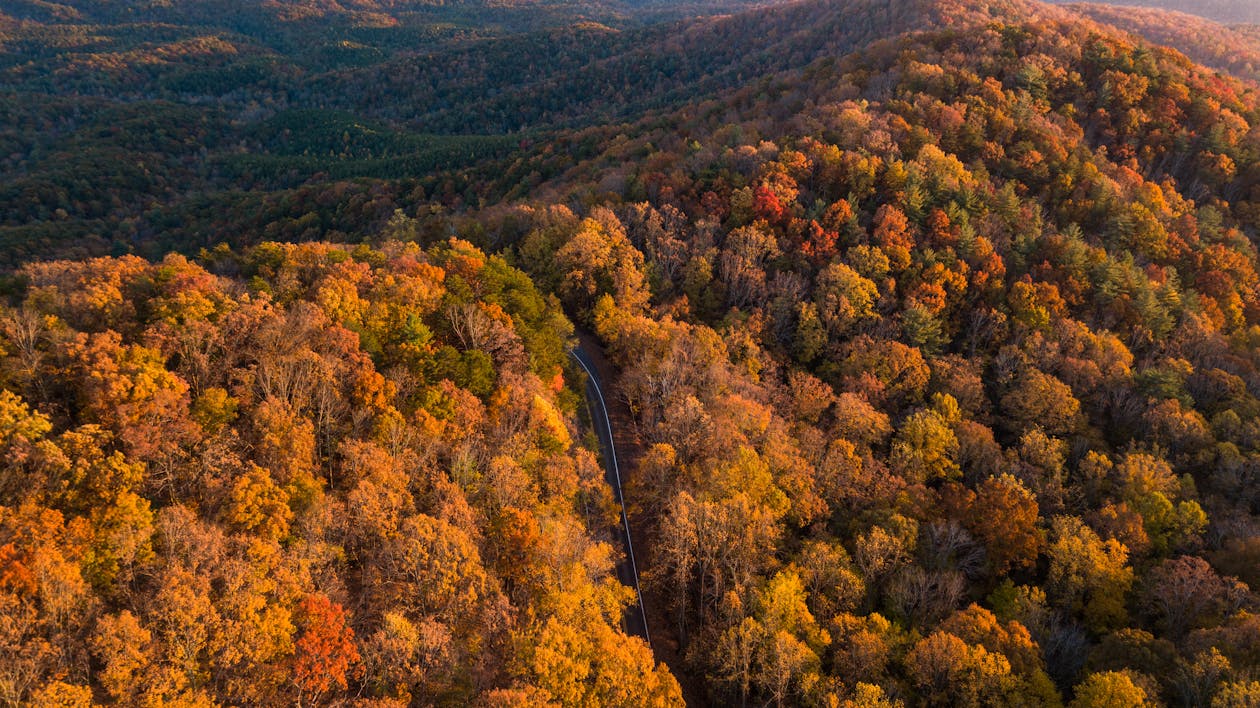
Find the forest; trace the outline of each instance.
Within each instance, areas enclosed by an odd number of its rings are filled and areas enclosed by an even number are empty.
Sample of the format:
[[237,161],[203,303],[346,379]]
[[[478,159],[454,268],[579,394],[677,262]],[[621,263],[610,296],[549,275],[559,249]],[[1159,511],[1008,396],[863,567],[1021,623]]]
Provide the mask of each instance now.
[[[1183,1],[1167,0],[1098,0],[1100,4],[1115,5],[1122,8],[1133,7],[1146,7],[1190,14],[1223,23],[1260,23],[1260,8],[1248,0],[1187,0]],[[1058,2],[1073,2],[1076,0],[1054,0]]]
[[1113,6],[1097,4],[1072,5],[1072,9],[1104,23],[1139,35],[1157,44],[1175,46],[1193,61],[1253,82],[1260,80],[1260,37],[1255,24],[1226,26],[1188,14],[1126,6]]
[[[1009,0],[816,0],[764,5],[697,3],[681,15],[649,5],[572,6],[262,3],[252,26],[220,27],[209,4],[120,7],[86,1],[29,4],[0,18],[0,555],[0,704],[11,705],[931,706],[1147,707],[1260,705],[1260,152],[1255,28],[1147,10]],[[569,355],[581,334],[617,372],[603,384],[621,430],[624,495],[651,642],[621,625],[636,592],[619,581],[621,511],[594,428],[584,372]]]

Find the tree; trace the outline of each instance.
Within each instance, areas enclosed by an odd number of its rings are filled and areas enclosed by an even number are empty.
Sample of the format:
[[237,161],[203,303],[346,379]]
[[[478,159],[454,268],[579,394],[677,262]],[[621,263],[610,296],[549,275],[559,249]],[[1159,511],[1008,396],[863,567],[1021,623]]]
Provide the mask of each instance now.
[[1019,481],[1009,475],[989,477],[977,488],[975,499],[964,522],[967,526],[985,546],[990,565],[996,575],[1001,576],[1011,569],[1030,568],[1035,564],[1044,543],[1044,533],[1038,526],[1039,518],[1037,500]]
[[735,687],[741,706],[746,706],[750,695],[753,677],[753,662],[757,651],[764,639],[765,631],[761,624],[753,617],[744,617],[740,623],[725,630],[716,645],[714,660],[716,678],[720,681]]
[[1020,436],[1018,448],[1008,455],[1012,472],[1031,489],[1044,511],[1062,511],[1067,493],[1064,482],[1064,468],[1067,446],[1063,441],[1046,435],[1040,428],[1031,428]]
[[149,470],[148,466],[112,449],[115,444],[115,436],[98,425],[88,424],[64,431],[52,441],[39,447],[37,453],[38,465],[47,477],[60,507],[79,512],[99,512],[105,507],[117,502],[123,494],[139,492]]
[[1134,683],[1130,676],[1124,672],[1102,672],[1089,675],[1075,690],[1076,696],[1070,704],[1070,708],[1143,708],[1149,704],[1145,691]]
[[905,661],[906,669],[913,685],[926,704],[934,706],[978,706],[1004,704],[1004,695],[1010,684],[1010,665],[1003,655],[991,653],[982,647],[969,645],[961,639],[946,632],[938,631],[916,643],[907,655]]
[[861,682],[857,682],[853,697],[845,700],[840,704],[841,708],[904,708],[904,703],[897,699],[887,697],[883,689],[877,685]]
[[962,573],[953,569],[924,569],[916,565],[908,565],[897,572],[888,584],[884,594],[886,605],[899,616],[906,618],[910,626],[920,627],[933,626],[958,607],[966,589],[966,582]]
[[909,229],[909,223],[904,212],[890,204],[883,204],[875,214],[872,238],[885,254],[895,270],[902,270],[910,264],[910,253],[914,246],[914,239]]
[[1159,691],[1159,685],[1153,677],[1158,677],[1167,685],[1180,671],[1180,660],[1178,647],[1168,640],[1158,638],[1146,631],[1132,628],[1124,628],[1105,635],[1095,647],[1090,650],[1082,668],[1087,673],[1114,671],[1132,671],[1131,678],[1142,688],[1152,694]]
[[826,267],[818,275],[815,288],[815,299],[820,317],[832,339],[838,339],[846,335],[855,327],[876,317],[874,305],[879,295],[875,283],[863,277],[847,265],[837,262]]
[[89,708],[93,705],[91,688],[87,686],[70,684],[62,681],[54,681],[43,687],[33,694],[31,701],[33,705],[45,706],[49,708]]
[[827,343],[827,333],[819,316],[817,304],[811,302],[797,302],[795,306],[795,331],[792,341],[792,349],[794,357],[803,364],[808,364],[816,360],[825,350]]
[[838,362],[838,371],[842,376],[847,390],[866,394],[867,400],[877,405],[886,404],[896,410],[907,404],[920,401],[930,378],[930,369],[919,350],[895,341],[876,339],[867,335],[860,335],[843,347],[843,355]]
[[836,402],[836,396],[831,387],[810,374],[800,371],[790,372],[786,383],[786,394],[794,416],[804,422],[817,423],[822,415]]
[[856,393],[846,392],[838,395],[834,409],[834,429],[836,436],[852,443],[868,447],[876,447],[885,443],[893,431],[888,415],[875,409],[867,399]]
[[755,676],[758,684],[776,706],[797,702],[805,698],[820,679],[818,671],[819,663],[817,655],[804,643],[788,632],[780,630],[767,637],[762,646]]
[[[824,228],[816,221],[811,220],[805,228],[805,233],[800,244],[800,252],[815,264],[827,262],[835,256],[840,235],[839,230],[828,230]],[[837,204],[833,204],[828,209],[829,213]]]
[[861,578],[853,568],[848,554],[841,544],[823,540],[806,541],[799,558],[801,577],[808,591],[806,597],[813,615],[824,618],[832,617],[841,612],[852,612],[865,594],[865,587]]
[[399,613],[388,612],[384,615],[381,628],[364,642],[363,655],[365,682],[371,691],[379,695],[392,696],[404,701],[411,700],[415,694],[434,695],[450,689],[443,680],[452,670],[453,652],[456,639],[442,623],[426,618],[415,624]]
[[212,435],[219,433],[237,419],[240,401],[230,395],[224,388],[212,387],[205,390],[193,401],[190,412],[194,421],[199,424],[206,433]]
[[1028,629],[1014,619],[1003,623],[990,611],[976,604],[971,605],[955,613],[940,624],[939,629],[954,635],[968,643],[982,646],[992,652],[1003,655],[1010,663],[1013,671],[1026,675],[1034,674],[1044,668],[1039,646],[1034,642]]
[[1069,387],[1057,379],[1034,368],[1029,368],[1022,377],[1001,400],[1002,409],[1010,416],[1013,430],[1020,432],[1032,427],[1039,427],[1049,435],[1061,435],[1071,433],[1077,425],[1080,405]]
[[1156,552],[1165,552],[1192,544],[1207,526],[1207,517],[1198,503],[1192,500],[1179,499],[1183,494],[1183,483],[1176,478],[1168,462],[1147,453],[1130,453],[1116,468],[1114,474],[1122,498],[1128,506],[1141,515],[1146,534]]
[[152,541],[154,517],[148,500],[125,490],[109,506],[100,506],[93,510],[90,521],[94,536],[94,540],[83,560],[85,576],[98,588],[109,592],[116,581],[125,584],[130,581],[136,567],[148,563],[153,557]]
[[767,268],[769,261],[779,256],[781,252],[775,235],[755,225],[740,228],[728,234],[718,260],[718,275],[726,286],[728,305],[739,308],[762,304],[766,294]]
[[919,304],[915,304],[908,307],[900,313],[900,325],[906,339],[910,344],[929,354],[937,354],[949,344],[949,337],[939,316],[930,309]]
[[637,312],[648,303],[649,293],[644,276],[643,256],[629,241],[621,224],[611,212],[601,210],[578,224],[576,232],[553,255],[560,274],[560,294],[570,305],[587,308],[599,294],[611,294],[619,306],[630,312]]
[[1082,615],[1087,625],[1097,631],[1123,626],[1127,618],[1125,600],[1133,581],[1133,570],[1127,565],[1128,551],[1122,544],[1114,540],[1103,541],[1076,517],[1059,516],[1052,521],[1051,541],[1047,551],[1050,561],[1046,588],[1062,609]]
[[91,649],[103,666],[98,679],[109,695],[119,702],[126,702],[143,691],[142,672],[151,660],[149,656],[151,635],[129,611],[124,610],[118,615],[107,615],[99,618]]
[[254,410],[252,422],[256,432],[254,456],[260,466],[268,471],[272,480],[290,497],[291,507],[300,510],[310,509],[321,492],[321,482],[316,476],[317,441],[313,422],[295,410],[292,406],[277,398],[267,398]]
[[334,687],[344,690],[348,689],[348,679],[357,676],[360,669],[360,655],[354,640],[354,633],[348,625],[345,610],[322,594],[309,594],[299,604],[297,616],[300,634],[294,645],[293,668],[293,683],[298,693],[298,702],[314,702]]
[[1151,571],[1145,580],[1142,606],[1148,609],[1171,638],[1182,638],[1191,628],[1219,622],[1238,608],[1248,593],[1246,586],[1231,578],[1221,578],[1203,559],[1192,556],[1181,556],[1175,559],[1167,559]]
[[230,501],[226,513],[226,521],[244,531],[257,533],[272,540],[279,540],[288,534],[293,514],[288,505],[289,495],[273,482],[267,470],[251,464],[248,470],[235,481],[230,493]]
[[154,462],[164,462],[178,454],[178,447],[193,436],[193,426],[188,416],[189,403],[187,383],[166,368],[165,358],[159,351],[136,344],[125,344],[120,333],[109,331],[95,335],[80,334],[68,345],[66,353],[73,363],[79,383],[78,392],[83,408],[91,420],[112,431],[136,459]]
[[403,521],[398,535],[386,549],[382,559],[384,576],[377,579],[382,600],[438,617],[452,624],[472,620],[479,605],[487,593],[487,579],[477,547],[466,533],[444,520],[419,513]]
[[603,621],[591,621],[578,627],[553,615],[531,634],[526,649],[526,667],[533,684],[545,691],[550,702],[566,705],[638,705],[662,708],[681,704],[680,687],[663,666],[654,666],[650,650],[643,642],[614,631]]
[[883,582],[896,570],[909,561],[918,531],[917,524],[905,517],[895,516],[888,524],[875,526],[865,533],[858,536],[855,542],[854,561],[861,570],[869,589]]
[[766,585],[755,597],[755,615],[769,635],[779,631],[786,631],[805,642],[813,652],[820,652],[830,641],[827,632],[818,626],[807,605],[805,588],[799,574],[793,571],[781,571],[773,576]]
[[758,186],[753,191],[753,214],[755,218],[762,219],[772,224],[782,221],[785,214],[785,209],[776,193],[766,186]]
[[1260,702],[1260,681],[1252,681],[1248,682],[1236,682],[1224,684],[1212,699],[1211,708],[1247,708]]
[[0,448],[6,449],[36,442],[49,433],[53,427],[49,418],[38,411],[32,411],[28,403],[19,396],[7,390],[0,390]]
[[145,623],[157,644],[155,655],[161,665],[157,667],[154,691],[160,694],[175,695],[202,682],[205,676],[207,655],[214,649],[213,643],[222,619],[213,604],[209,578],[200,573],[194,573],[177,564],[165,569],[158,577],[158,590],[148,607],[144,617]]
[[294,635],[293,612],[287,600],[304,589],[297,578],[291,576],[281,547],[274,541],[260,538],[251,543],[248,557],[227,557],[218,568],[215,576],[219,591],[214,600],[221,622],[214,638],[215,651],[210,658],[210,669],[217,685],[216,694],[244,702],[264,703],[277,701],[287,694],[290,682],[287,672],[280,670],[294,651]]
[[831,674],[841,676],[859,676],[872,680],[879,680],[885,676],[894,651],[902,651],[907,637],[878,612],[862,617],[843,613],[834,617],[830,624],[834,651],[833,655],[834,667]]
[[961,475],[961,470],[953,459],[958,450],[958,439],[949,425],[951,421],[936,410],[924,409],[911,414],[904,422],[893,441],[890,460],[895,469],[911,483],[921,483],[941,479],[953,479]]

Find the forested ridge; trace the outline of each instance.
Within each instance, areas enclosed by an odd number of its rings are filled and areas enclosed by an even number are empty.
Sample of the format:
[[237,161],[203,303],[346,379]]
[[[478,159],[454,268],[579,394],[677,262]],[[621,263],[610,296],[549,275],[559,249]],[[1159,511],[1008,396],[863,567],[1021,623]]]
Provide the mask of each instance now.
[[1105,3],[1123,7],[1146,7],[1183,13],[1189,13],[1218,22],[1235,23],[1260,23],[1260,9],[1248,0],[1188,0],[1184,2],[1175,2],[1171,0],[1125,0]]
[[1100,4],[1072,4],[1071,9],[1109,25],[1135,33],[1157,44],[1176,47],[1194,61],[1254,82],[1260,79],[1260,46],[1257,42],[1256,24],[1227,25],[1180,12],[1146,9],[1134,6],[1115,6]]
[[[332,68],[259,44],[288,71],[221,94],[210,111],[158,80],[144,97],[59,89],[38,62],[67,62],[51,51],[3,74],[15,97],[47,92],[53,103],[0,102],[11,116],[8,199],[36,199],[33,213],[8,211],[0,334],[0,700],[14,704],[653,705],[1006,706],[1253,706],[1260,697],[1260,311],[1260,96],[1243,59],[1211,69],[1128,31],[1208,52],[1210,30],[1153,12],[1060,7],[1016,0],[807,1],[679,20],[528,27]],[[567,357],[576,326],[594,334],[619,372],[606,394],[627,410],[637,463],[622,472],[653,644],[625,635],[618,620],[635,595],[615,579],[617,513],[586,418],[581,375]],[[100,183],[55,155],[94,160]],[[84,86],[108,86],[108,71],[88,69]],[[116,155],[149,155],[132,171]]]

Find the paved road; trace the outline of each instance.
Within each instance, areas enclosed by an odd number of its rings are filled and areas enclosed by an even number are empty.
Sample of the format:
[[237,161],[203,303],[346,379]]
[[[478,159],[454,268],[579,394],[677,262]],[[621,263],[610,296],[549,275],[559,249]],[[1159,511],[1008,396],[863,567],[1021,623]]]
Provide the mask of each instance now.
[[571,350],[571,354],[587,375],[587,396],[593,423],[605,461],[605,479],[613,489],[616,500],[620,507],[622,544],[626,550],[625,557],[617,566],[618,579],[625,585],[634,589],[638,603],[626,609],[623,618],[623,627],[627,633],[642,637],[651,645],[638,578],[637,569],[622,492],[620,471],[612,429],[597,368],[589,355],[580,346]]

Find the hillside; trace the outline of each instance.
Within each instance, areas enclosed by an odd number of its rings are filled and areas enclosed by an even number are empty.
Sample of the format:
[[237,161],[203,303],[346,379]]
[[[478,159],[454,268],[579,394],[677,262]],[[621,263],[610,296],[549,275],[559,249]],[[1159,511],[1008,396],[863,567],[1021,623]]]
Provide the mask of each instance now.
[[410,57],[338,76],[339,82],[318,90],[343,107],[380,114],[433,132],[452,132],[472,126],[479,132],[509,132],[548,126],[576,127],[640,116],[645,110],[690,104],[781,71],[799,69],[822,57],[839,57],[875,41],[934,26],[965,26],[989,20],[992,14],[1024,6],[1014,2],[972,8],[963,3],[810,0],[757,11],[623,32],[612,32],[600,27],[576,27],[563,31],[506,39],[458,52]]
[[[1260,311],[1255,248],[1258,101],[1252,88],[1094,23],[1045,14],[892,38],[836,60],[825,58],[685,109],[567,137],[593,155],[520,198],[611,207],[586,222],[551,211],[517,209],[480,224],[491,243],[516,242],[517,261],[586,318],[625,368],[629,396],[650,447],[634,491],[659,534],[643,565],[688,657],[675,670],[706,678],[713,704],[758,700],[811,701],[821,694],[902,697],[932,705],[1054,705],[1060,695],[1115,691],[1172,703],[1205,701],[1244,675],[1251,661],[1227,645],[1252,621],[1256,598],[1238,579],[1258,535],[1251,446],[1219,426],[1254,420],[1258,379],[1252,338]],[[1226,660],[1203,692],[1171,677],[1204,671],[1216,651]],[[1192,577],[1206,590],[1194,600],[1171,587]],[[511,184],[535,168],[525,161],[503,181]],[[1171,608],[1194,601],[1193,619]]]
[[673,19],[733,11],[769,4],[771,0],[694,0],[686,2],[661,2],[654,0],[601,0],[596,2],[568,0],[352,0],[251,0],[242,3],[223,0],[180,0],[176,2],[145,0],[104,1],[100,0],[14,0],[5,5],[3,15],[13,19],[67,26],[105,26],[159,24],[238,32],[280,48],[297,49],[301,40],[328,39],[336,34],[362,32],[376,39],[414,37],[434,27],[456,28],[489,34],[526,31],[590,21],[631,26]]
[[1099,22],[1140,35],[1152,43],[1172,47],[1183,53],[1196,62],[1251,81],[1260,81],[1260,41],[1253,33],[1249,34],[1244,27],[1235,28],[1181,12],[1133,7],[1096,4],[1071,4],[1069,8]]
[[[16,267],[0,283],[0,446],[11,472],[0,480],[0,701],[76,705],[156,700],[197,704],[446,705],[679,705],[968,706],[1247,706],[1260,696],[1260,254],[1260,88],[1137,35],[1138,29],[1214,60],[1246,62],[1206,41],[1215,27],[1164,14],[1008,0],[810,0],[680,19],[579,21],[510,29],[489,22],[409,48],[385,26],[363,60],[325,61],[240,30],[37,21],[4,31],[0,256]],[[634,595],[615,578],[614,512],[567,349],[576,326],[598,339],[617,375],[608,379],[621,439],[635,448],[622,475],[652,644],[627,636],[617,622]]]
[[716,19],[702,18],[621,30],[588,23],[523,33],[499,28],[485,16],[475,30],[443,23],[384,27],[278,21],[269,5],[259,6],[261,27],[200,25],[200,3],[178,5],[194,19],[159,23],[161,6],[152,22],[94,25],[78,20],[20,24],[4,33],[0,54],[0,92],[6,117],[0,166],[0,236],[9,266],[30,255],[95,255],[136,251],[156,257],[169,248],[195,249],[226,238],[238,243],[270,238],[338,237],[364,227],[379,228],[399,206],[413,209],[431,193],[449,204],[479,201],[479,185],[524,144],[546,143],[547,132],[639,115],[646,109],[680,106],[770,72],[797,67],[824,55],[839,55],[867,41],[945,18],[908,4],[895,11],[878,3],[835,4],[814,2]]
[[[1260,23],[1260,7],[1250,0],[1114,0],[1103,4],[1114,5],[1120,7],[1145,7],[1186,13],[1222,23]],[[1057,2],[1073,2],[1073,0],[1053,0]]]

